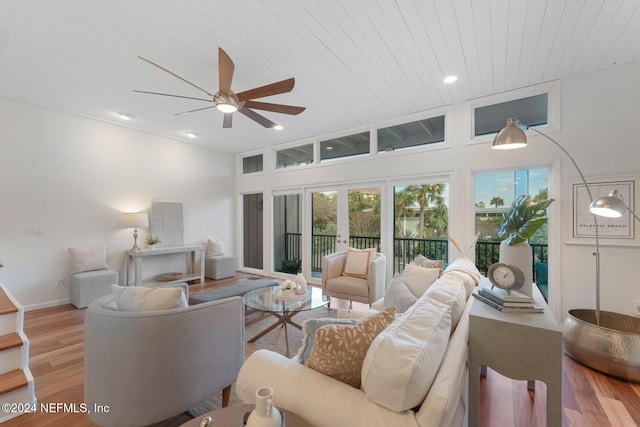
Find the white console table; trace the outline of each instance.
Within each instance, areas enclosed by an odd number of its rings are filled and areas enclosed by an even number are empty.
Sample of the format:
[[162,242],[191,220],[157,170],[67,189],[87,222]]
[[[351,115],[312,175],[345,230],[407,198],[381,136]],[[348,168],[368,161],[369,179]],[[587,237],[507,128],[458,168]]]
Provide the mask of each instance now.
[[[547,393],[546,426],[562,426],[562,331],[548,307],[535,283],[533,289],[533,297],[536,304],[545,307],[544,313],[503,313],[478,300],[474,300],[469,315],[469,398],[468,427],[478,426],[479,418],[479,377],[486,374],[487,366],[510,378],[518,380],[527,380],[528,390],[535,390],[535,379],[546,383]],[[490,286],[488,279],[483,278],[480,285]]]
[[[205,267],[204,256],[206,248],[204,245],[195,245],[193,246],[166,247],[155,249],[143,249],[135,251],[130,250],[126,252],[125,280],[125,284],[129,285],[131,276],[130,271],[131,267],[130,265],[133,261],[134,267],[133,275],[134,281],[133,285],[151,285],[176,283],[189,281],[199,279],[200,283],[204,283]],[[187,263],[188,271],[181,277],[177,280],[170,282],[160,282],[153,280],[142,281],[142,265],[145,258],[165,255],[183,255],[187,256]],[[199,253],[200,265],[200,272],[195,272],[195,263],[196,253]]]

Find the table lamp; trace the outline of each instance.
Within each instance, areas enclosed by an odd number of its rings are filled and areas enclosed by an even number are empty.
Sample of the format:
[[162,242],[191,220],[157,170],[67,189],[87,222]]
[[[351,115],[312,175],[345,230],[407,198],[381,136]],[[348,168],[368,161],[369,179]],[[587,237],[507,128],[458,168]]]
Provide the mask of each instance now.
[[133,251],[137,251],[141,249],[137,246],[138,228],[144,227],[148,227],[149,225],[147,214],[144,212],[137,212],[133,213],[123,213],[123,220],[124,228],[133,228],[134,246],[129,250]]

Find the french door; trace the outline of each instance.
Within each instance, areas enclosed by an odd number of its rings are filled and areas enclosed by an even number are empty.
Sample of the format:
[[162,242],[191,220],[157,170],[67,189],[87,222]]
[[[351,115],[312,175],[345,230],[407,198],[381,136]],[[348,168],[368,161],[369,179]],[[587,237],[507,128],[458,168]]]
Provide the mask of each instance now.
[[311,203],[310,216],[311,230],[310,243],[310,255],[311,277],[321,277],[322,271],[322,258],[326,255],[336,252],[343,251],[350,247],[363,249],[374,247],[380,251],[383,236],[382,227],[384,213],[381,208],[383,195],[381,184],[372,183],[370,184],[343,185],[313,189],[308,191],[308,197]]

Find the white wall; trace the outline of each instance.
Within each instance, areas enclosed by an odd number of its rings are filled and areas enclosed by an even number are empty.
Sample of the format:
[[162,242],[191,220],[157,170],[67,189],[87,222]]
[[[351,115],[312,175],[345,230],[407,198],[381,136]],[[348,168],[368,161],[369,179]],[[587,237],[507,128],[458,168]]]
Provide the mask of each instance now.
[[[528,148],[521,150],[498,151],[489,149],[492,137],[481,143],[471,143],[471,105],[504,101],[530,95],[536,88],[522,90],[450,106],[440,111],[424,113],[375,126],[387,125],[447,113],[447,145],[441,149],[413,150],[352,160],[273,171],[271,167],[273,155],[272,150],[265,150],[265,172],[239,177],[238,188],[240,192],[265,191],[265,256],[269,257],[270,195],[272,190],[287,188],[307,189],[317,185],[342,182],[379,181],[390,189],[395,180],[409,180],[416,177],[447,176],[450,184],[450,233],[466,244],[474,236],[473,207],[473,172],[496,169],[545,166],[550,168],[550,197],[557,199],[550,209],[550,287],[552,308],[559,320],[571,308],[593,308],[595,303],[595,263],[592,255],[593,245],[565,244],[571,229],[572,199],[569,183],[578,180],[578,173],[565,155],[550,142],[530,131]],[[573,155],[589,180],[601,177],[631,176],[640,180],[640,148],[637,125],[640,121],[640,78],[640,63],[635,63],[566,79],[544,86],[553,88],[552,126],[545,131]],[[640,277],[640,246],[628,247],[603,247],[602,252],[602,309],[631,314],[631,300],[640,297],[640,286],[634,278]],[[368,129],[364,127],[343,132],[347,134]],[[338,135],[323,135],[320,139],[327,139]],[[265,259],[265,266],[271,266],[270,259]],[[386,202],[391,216],[391,203]]]
[[[96,244],[106,244],[107,261],[111,268],[119,271],[120,283],[124,281],[124,252],[133,245],[132,231],[119,228],[120,212],[147,210],[152,200],[182,202],[184,211],[184,244],[203,244],[207,237],[224,237],[227,251],[233,252],[235,156],[110,124],[52,110],[0,99],[0,262],[5,266],[4,283],[22,304],[32,309],[67,302],[69,297],[68,280],[68,247],[83,247]],[[25,226],[42,226],[45,232],[40,236],[26,236]],[[143,229],[138,235],[143,248],[149,229]],[[57,287],[58,278],[63,278],[67,286]]]

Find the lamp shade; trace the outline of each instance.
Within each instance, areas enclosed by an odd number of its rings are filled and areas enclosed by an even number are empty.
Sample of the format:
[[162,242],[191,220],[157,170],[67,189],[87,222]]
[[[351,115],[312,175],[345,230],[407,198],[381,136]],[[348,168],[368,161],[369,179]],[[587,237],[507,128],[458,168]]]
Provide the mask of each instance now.
[[137,212],[135,213],[124,213],[122,219],[123,228],[136,228],[147,227],[149,224],[147,214],[144,212]]
[[527,140],[525,132],[517,126],[517,121],[514,117],[510,117],[507,121],[506,125],[496,136],[492,144],[492,149],[513,149],[525,147],[527,144]]
[[627,208],[619,191],[614,189],[606,196],[598,198],[591,203],[589,208],[590,212],[596,215],[613,218],[618,218],[622,216]]

